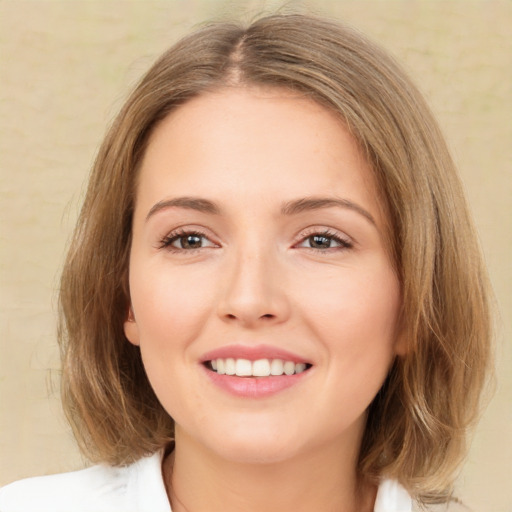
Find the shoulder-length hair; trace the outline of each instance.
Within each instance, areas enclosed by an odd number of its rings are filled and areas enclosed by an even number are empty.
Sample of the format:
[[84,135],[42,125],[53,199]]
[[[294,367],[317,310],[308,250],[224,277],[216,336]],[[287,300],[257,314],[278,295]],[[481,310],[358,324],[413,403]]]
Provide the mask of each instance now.
[[130,303],[127,279],[132,219],[138,168],[152,130],[167,115],[192,98],[209,90],[234,86],[265,86],[286,88],[309,97],[337,114],[355,137],[371,166],[390,215],[390,251],[401,285],[403,301],[401,318],[409,352],[396,358],[385,383],[369,408],[358,468],[362,477],[377,479],[384,476],[398,479],[413,495],[425,503],[445,500],[449,496],[454,474],[464,456],[467,429],[477,417],[482,389],[491,365],[491,322],[488,303],[488,284],[477,240],[457,174],[440,130],[422,96],[389,55],[355,31],[339,24],[311,16],[293,14],[264,17],[246,27],[226,22],[207,26],[178,42],[157,61],[134,90],[108,132],[98,154],[62,276],[60,301],[61,307],[62,386],[64,407],[82,451],[92,460],[122,465],[158,450],[173,439],[173,421],[159,403],[145,375],[139,350],[126,340],[123,329]]

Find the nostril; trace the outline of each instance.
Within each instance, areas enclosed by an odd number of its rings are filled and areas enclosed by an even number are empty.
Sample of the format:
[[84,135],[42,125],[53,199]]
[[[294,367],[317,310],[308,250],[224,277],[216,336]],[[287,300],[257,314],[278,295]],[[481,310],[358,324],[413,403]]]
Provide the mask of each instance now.
[[[265,314],[260,316],[261,319],[274,319],[276,315],[272,314]],[[230,314],[226,314],[226,318],[233,320],[238,318],[237,315],[229,313]]]

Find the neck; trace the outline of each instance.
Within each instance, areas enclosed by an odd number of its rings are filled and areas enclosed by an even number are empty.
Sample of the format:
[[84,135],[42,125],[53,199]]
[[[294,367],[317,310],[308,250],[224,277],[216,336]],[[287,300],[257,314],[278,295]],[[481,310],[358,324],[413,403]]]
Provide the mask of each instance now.
[[348,450],[342,445],[317,448],[308,453],[301,452],[300,459],[291,459],[279,462],[254,464],[227,460],[188,439],[177,431],[176,448],[164,461],[164,475],[173,512],[233,512],[242,510],[248,512],[265,510],[267,512],[302,511],[372,512],[376,490],[374,486],[358,480],[356,470],[357,452],[353,445]]

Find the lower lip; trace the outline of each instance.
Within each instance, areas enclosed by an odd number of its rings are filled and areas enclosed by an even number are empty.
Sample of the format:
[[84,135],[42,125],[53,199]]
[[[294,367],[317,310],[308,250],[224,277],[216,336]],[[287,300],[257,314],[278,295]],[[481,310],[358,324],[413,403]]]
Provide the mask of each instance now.
[[236,396],[250,398],[262,398],[274,395],[297,384],[309,373],[310,369],[298,374],[263,377],[239,377],[232,375],[219,374],[203,366],[204,370],[209,378],[216,386],[229,393]]

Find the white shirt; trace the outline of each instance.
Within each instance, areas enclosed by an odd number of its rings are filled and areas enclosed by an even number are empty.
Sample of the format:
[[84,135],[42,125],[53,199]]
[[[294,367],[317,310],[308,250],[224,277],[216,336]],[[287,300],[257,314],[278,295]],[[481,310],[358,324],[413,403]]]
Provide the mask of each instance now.
[[[12,483],[0,489],[0,512],[172,512],[163,481],[161,468],[163,451],[124,467],[112,467],[104,465],[95,466],[82,470],[54,475],[30,478]],[[378,489],[374,512],[412,512],[412,500],[406,491],[396,482],[389,480],[383,480]]]

